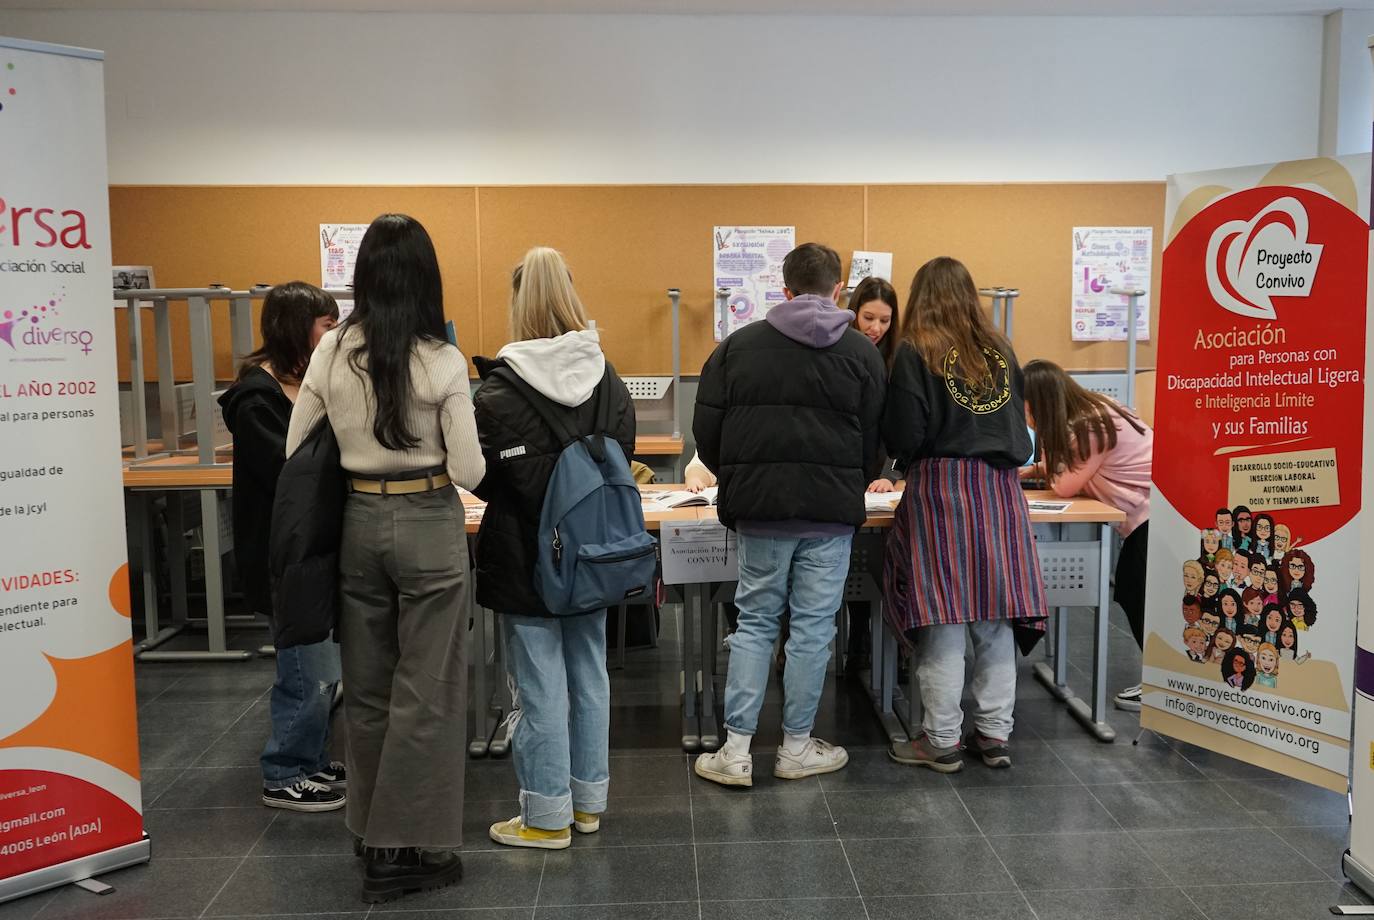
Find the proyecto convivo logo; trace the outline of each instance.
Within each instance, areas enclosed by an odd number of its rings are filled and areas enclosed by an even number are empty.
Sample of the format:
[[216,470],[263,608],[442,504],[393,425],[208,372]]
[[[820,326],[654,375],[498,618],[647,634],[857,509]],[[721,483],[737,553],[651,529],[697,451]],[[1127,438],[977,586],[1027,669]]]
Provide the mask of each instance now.
[[1309,224],[1307,211],[1297,198],[1283,197],[1270,202],[1249,221],[1233,220],[1219,225],[1210,236],[1206,256],[1206,274],[1210,293],[1218,305],[1231,312],[1253,318],[1274,320],[1276,315],[1271,297],[1307,297],[1311,292],[1323,245],[1307,241]]

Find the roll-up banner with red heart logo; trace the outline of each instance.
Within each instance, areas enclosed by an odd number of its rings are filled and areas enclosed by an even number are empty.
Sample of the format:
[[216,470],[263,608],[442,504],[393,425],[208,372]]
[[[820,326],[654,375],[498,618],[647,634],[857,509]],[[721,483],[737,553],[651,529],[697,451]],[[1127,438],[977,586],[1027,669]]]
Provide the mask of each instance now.
[[1350,753],[1358,583],[1368,301],[1370,156],[1324,158],[1171,177],[1168,184],[1163,255],[1141,725],[1298,779],[1345,791]]

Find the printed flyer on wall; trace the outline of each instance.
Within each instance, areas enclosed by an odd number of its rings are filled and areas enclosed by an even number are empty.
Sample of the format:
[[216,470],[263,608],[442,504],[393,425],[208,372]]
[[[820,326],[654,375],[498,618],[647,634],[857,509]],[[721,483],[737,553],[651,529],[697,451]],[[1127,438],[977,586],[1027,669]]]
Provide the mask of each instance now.
[[1160,326],[1141,726],[1328,788],[1345,790],[1348,765],[1358,578],[1368,257],[1369,154],[1170,177],[1167,193]]
[[358,248],[369,224],[320,224],[320,251],[322,287],[328,290],[341,290],[352,286]]
[[1148,340],[1150,334],[1149,313],[1153,231],[1152,227],[1075,227],[1073,231],[1071,336],[1074,341],[1125,341],[1128,336],[1126,321],[1129,298],[1109,293],[1114,289],[1143,289],[1148,293],[1138,301],[1137,336],[1139,341]]
[[713,264],[716,289],[728,288],[725,315],[716,317],[715,340],[720,341],[723,337],[743,326],[763,318],[771,306],[784,300],[782,274],[782,261],[795,245],[795,228],[776,226],[715,226],[713,236]]
[[0,41],[0,72],[11,90],[0,112],[0,145],[7,151],[0,189],[0,218],[7,229],[0,257],[0,472],[0,755],[0,900],[55,882],[30,879],[53,867],[87,863],[102,854],[143,850],[140,784],[118,418],[104,119],[103,65],[97,53]]

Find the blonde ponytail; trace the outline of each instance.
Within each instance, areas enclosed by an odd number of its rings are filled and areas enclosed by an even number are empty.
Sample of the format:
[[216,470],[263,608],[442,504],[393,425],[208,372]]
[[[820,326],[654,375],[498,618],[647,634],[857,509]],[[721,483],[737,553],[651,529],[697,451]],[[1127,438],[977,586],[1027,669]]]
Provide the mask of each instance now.
[[549,247],[536,247],[529,250],[512,273],[512,296],[510,308],[511,335],[514,342],[542,338],[551,338],[571,331],[587,329],[588,323],[584,308],[573,286],[571,276],[561,253]]

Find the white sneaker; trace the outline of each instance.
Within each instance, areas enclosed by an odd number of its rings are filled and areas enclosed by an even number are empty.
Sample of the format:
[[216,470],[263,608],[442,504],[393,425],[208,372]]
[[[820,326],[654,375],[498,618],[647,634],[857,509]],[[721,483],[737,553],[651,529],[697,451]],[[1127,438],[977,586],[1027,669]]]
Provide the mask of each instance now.
[[774,774],[777,778],[793,780],[821,774],[833,773],[843,768],[848,762],[848,754],[844,748],[812,737],[800,753],[791,753],[779,746]]
[[694,765],[694,773],[703,778],[727,786],[752,787],[752,754],[735,754],[724,748],[715,752],[698,755]]
[[1139,712],[1142,707],[1142,686],[1138,684],[1123,690],[1115,696],[1114,703],[1117,708],[1126,711]]

